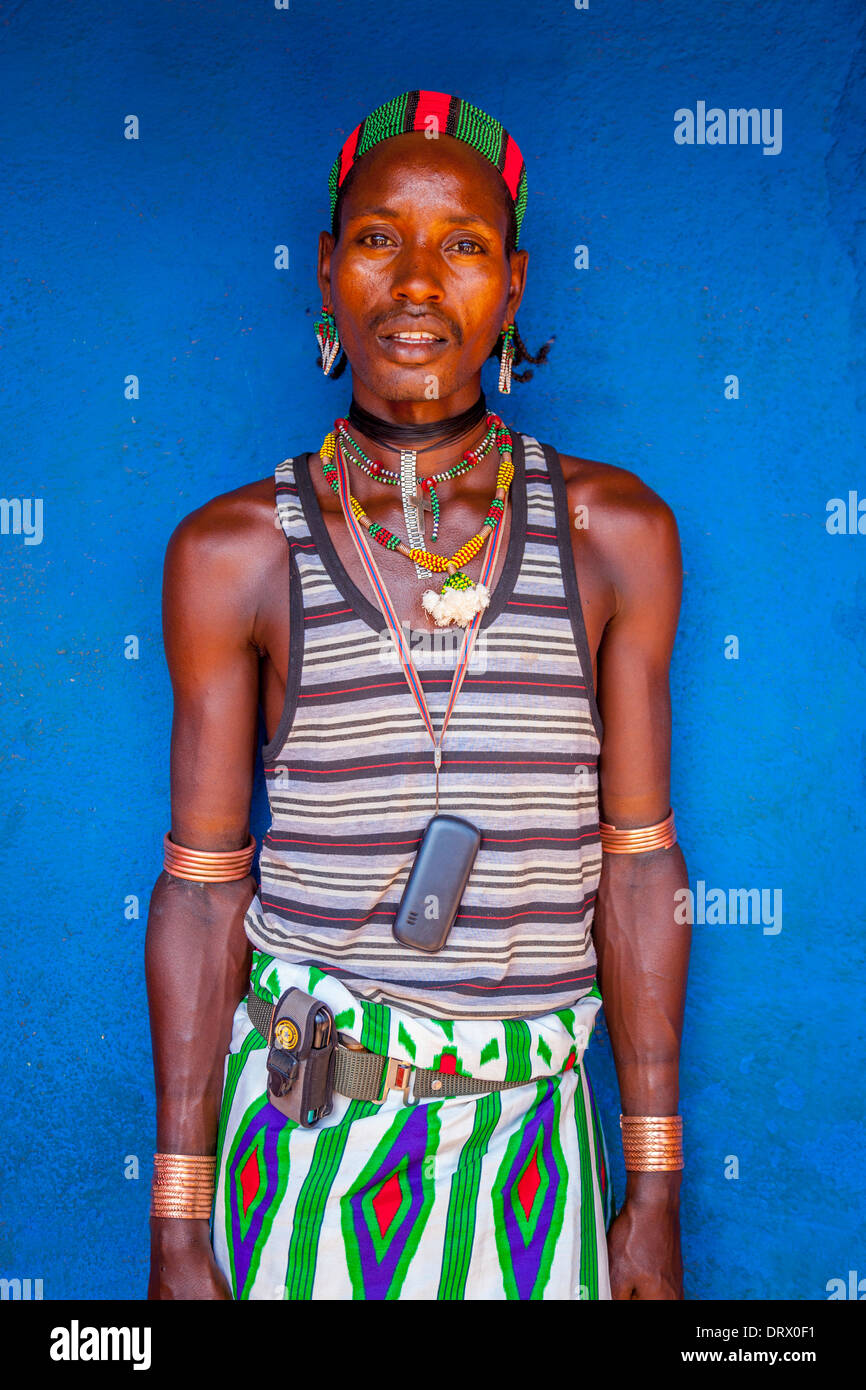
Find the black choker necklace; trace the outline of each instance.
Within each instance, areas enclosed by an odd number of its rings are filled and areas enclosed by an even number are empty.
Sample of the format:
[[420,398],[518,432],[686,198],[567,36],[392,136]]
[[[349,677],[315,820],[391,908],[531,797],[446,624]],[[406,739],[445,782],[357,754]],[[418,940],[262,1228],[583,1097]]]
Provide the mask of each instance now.
[[[353,396],[348,413],[348,421],[360,432],[375,443],[396,448],[411,447],[417,454],[457,440],[484,420],[488,412],[483,391],[473,405],[463,412],[443,420],[423,424],[401,425],[377,417],[359,406]],[[417,449],[416,444],[425,438],[434,441],[422,449]]]

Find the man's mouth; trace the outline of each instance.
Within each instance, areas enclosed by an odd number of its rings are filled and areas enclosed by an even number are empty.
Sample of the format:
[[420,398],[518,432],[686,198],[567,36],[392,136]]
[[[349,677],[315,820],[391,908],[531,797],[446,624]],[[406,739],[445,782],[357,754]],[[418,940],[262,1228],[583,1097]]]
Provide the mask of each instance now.
[[377,335],[381,353],[387,359],[397,364],[422,367],[435,360],[450,348],[450,339],[441,335],[432,329],[401,327]]
[[423,331],[414,332],[404,331],[397,331],[390,334],[380,335],[391,341],[402,342],[435,342],[446,341],[441,336],[432,333]]

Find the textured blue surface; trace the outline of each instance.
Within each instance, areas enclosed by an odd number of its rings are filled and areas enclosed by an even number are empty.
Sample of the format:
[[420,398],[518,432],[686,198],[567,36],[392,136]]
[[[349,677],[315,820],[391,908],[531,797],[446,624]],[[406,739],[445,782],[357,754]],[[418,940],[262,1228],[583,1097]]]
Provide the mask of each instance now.
[[[864,394],[864,27],[858,0],[812,4],[570,3],[482,3],[459,9],[384,3],[294,4],[286,11],[250,3],[91,3],[4,10],[4,253],[3,496],[44,499],[43,542],[0,534],[3,599],[3,1085],[5,1094],[0,1275],[43,1278],[45,1297],[141,1297],[146,1281],[146,1217],[154,1102],[141,953],[148,904],[168,820],[170,689],[161,648],[160,589],[164,546],[177,520],[211,496],[268,473],[287,453],[318,446],[325,425],[348,404],[348,379],[324,382],[314,365],[316,233],[327,223],[326,173],[341,141],[368,109],[409,86],[456,91],[502,118],[528,159],[529,199],[522,240],[532,257],[520,328],[530,346],[557,332],[550,364],[509,398],[508,420],[565,450],[633,468],[675,508],[688,578],[674,667],[674,802],[693,885],[783,890],[783,930],[767,935],[760,925],[696,925],[684,1048],[683,1101],[689,1153],[683,1219],[688,1298],[825,1299],[827,1281],[864,1267],[862,1212],[864,681],[865,535],[828,535],[826,502],[866,486],[862,449]],[[675,144],[674,111],[698,104],[783,110],[783,149]],[[593,1041],[591,1066],[614,1148],[618,1108],[607,1042]],[[123,398],[127,374],[140,377],[140,400]],[[589,246],[590,269],[573,268],[576,245]],[[274,269],[274,247],[289,247],[289,270]],[[140,1180],[124,1177],[125,1155],[139,1157]],[[140,139],[123,138],[127,115],[139,117]],[[727,375],[739,376],[739,400],[724,398]],[[739,660],[724,659],[727,636],[739,637]],[[124,919],[127,895],[140,899],[138,920]],[[123,657],[129,633],[141,643],[137,661]],[[724,1177],[728,1155],[739,1159],[739,1178]],[[254,831],[265,821],[259,786]]]

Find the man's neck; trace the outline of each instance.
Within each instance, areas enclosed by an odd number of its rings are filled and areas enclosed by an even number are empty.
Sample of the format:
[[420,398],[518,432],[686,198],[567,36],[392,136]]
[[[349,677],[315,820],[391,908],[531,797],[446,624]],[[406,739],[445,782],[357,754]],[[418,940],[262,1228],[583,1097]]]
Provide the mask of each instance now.
[[[389,401],[374,395],[358,384],[353,391],[354,402],[380,423],[380,427],[367,433],[362,427],[350,424],[350,434],[368,457],[399,473],[401,451],[416,450],[416,475],[419,479],[441,472],[459,461],[464,452],[474,447],[483,440],[488,430],[486,418],[468,425],[457,437],[449,437],[449,422],[468,411],[477,403],[481,393],[480,382],[445,399],[428,401]],[[410,431],[405,439],[395,440],[386,427],[391,424]],[[440,444],[429,427],[441,422],[444,439]],[[411,434],[411,425],[421,426],[417,438]]]
[[438,421],[445,421],[469,409],[478,399],[481,393],[480,373],[454,392],[444,397],[413,399],[388,399],[372,391],[357,377],[353,377],[352,394],[355,401],[361,408],[382,421],[402,426],[421,425],[427,426]]

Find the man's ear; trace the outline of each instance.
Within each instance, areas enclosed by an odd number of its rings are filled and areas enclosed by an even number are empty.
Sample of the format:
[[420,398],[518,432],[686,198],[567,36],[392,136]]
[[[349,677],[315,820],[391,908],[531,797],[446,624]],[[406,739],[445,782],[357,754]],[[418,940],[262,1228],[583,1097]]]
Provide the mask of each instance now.
[[510,254],[511,270],[511,283],[509,288],[508,305],[510,316],[512,323],[516,316],[522,300],[526,285],[529,254],[528,250],[515,250]]
[[319,239],[317,274],[317,278],[322,297],[322,303],[327,304],[330,300],[330,261],[333,250],[336,243],[333,235],[327,231],[321,231]]

